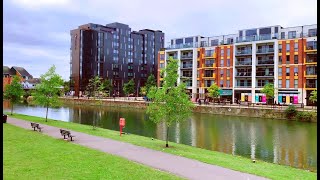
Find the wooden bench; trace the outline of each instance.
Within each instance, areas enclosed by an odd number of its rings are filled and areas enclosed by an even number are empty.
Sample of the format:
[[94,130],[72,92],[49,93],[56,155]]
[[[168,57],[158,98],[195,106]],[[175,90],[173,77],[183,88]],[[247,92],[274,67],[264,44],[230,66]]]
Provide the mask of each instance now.
[[73,139],[72,138],[76,136],[72,135],[71,136],[71,132],[63,129],[60,129],[60,134],[65,137],[63,138],[66,139],[65,136],[68,136],[67,140],[70,136],[70,140],[73,141]]
[[39,127],[41,126],[37,123],[35,123],[31,122],[31,126],[34,130],[35,131],[36,131],[36,127],[39,131],[40,133],[41,131],[43,128],[44,127]]

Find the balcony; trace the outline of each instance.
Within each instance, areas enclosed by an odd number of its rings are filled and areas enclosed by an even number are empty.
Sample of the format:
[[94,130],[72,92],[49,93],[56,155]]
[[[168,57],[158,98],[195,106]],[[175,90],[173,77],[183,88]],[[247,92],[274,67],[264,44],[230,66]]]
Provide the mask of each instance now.
[[306,52],[311,51],[316,51],[317,49],[317,45],[316,44],[312,46],[307,46],[306,48]]
[[251,49],[249,50],[237,50],[236,54],[234,55],[239,56],[245,56],[252,55],[252,50]]
[[317,63],[317,58],[307,58],[306,61],[306,63]]
[[250,72],[237,72],[236,75],[237,79],[239,77],[251,77],[252,73]]
[[260,59],[262,60],[257,60],[257,66],[270,65],[272,65],[273,67],[274,63],[274,60],[266,59]]
[[237,43],[245,42],[260,41],[265,40],[278,39],[278,35],[271,36],[271,34],[265,34],[261,35],[257,35],[249,36],[241,37],[237,37],[236,42]]
[[273,54],[274,52],[274,48],[261,48],[263,49],[258,49],[256,53],[257,54]]
[[192,79],[192,75],[190,76],[181,75],[180,78],[183,79]]
[[247,58],[249,59],[245,59],[244,61],[236,61],[235,64],[237,66],[251,66],[252,64],[252,59],[251,58]]
[[167,46],[166,50],[167,49],[175,49],[190,48],[194,48],[199,47],[198,43],[187,43],[183,44],[176,44]]
[[177,59],[179,58],[176,56],[168,56],[167,58],[167,62],[170,58]]
[[257,72],[256,75],[256,77],[274,77],[274,72]]
[[204,67],[213,67],[213,63],[209,63],[211,64],[204,64]]
[[182,55],[181,58],[181,60],[188,59],[193,59],[193,56],[191,55]]
[[317,88],[317,84],[315,83],[306,83],[306,88]]
[[235,88],[251,88],[253,86],[251,84],[243,85],[239,84],[241,85],[236,85]]
[[193,65],[192,67],[192,64],[185,64],[180,67],[182,69],[192,69]]

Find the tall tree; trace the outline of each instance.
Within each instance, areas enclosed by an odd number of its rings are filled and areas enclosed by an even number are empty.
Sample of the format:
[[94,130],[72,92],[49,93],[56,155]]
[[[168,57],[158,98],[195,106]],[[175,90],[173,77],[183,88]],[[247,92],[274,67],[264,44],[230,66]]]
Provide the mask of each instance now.
[[8,84],[5,86],[4,99],[6,99],[10,100],[11,106],[11,116],[13,113],[13,107],[15,103],[19,102],[19,101],[23,95],[24,93],[24,89],[23,91],[22,84],[20,82],[20,78],[18,76],[14,76],[12,81],[11,84]]
[[317,102],[317,90],[315,90],[311,92],[310,100],[314,103]]
[[152,121],[156,123],[165,123],[166,127],[166,147],[169,147],[168,142],[169,133],[169,129],[173,122],[178,123],[187,119],[190,115],[194,106],[194,104],[190,101],[189,97],[185,91],[186,86],[183,82],[177,86],[176,84],[178,76],[177,72],[178,68],[178,60],[173,60],[175,59],[170,58],[167,66],[164,71],[166,75],[165,74],[164,80],[163,87],[159,88],[160,87],[152,87],[147,95],[152,101],[147,108],[147,114],[149,114]]
[[123,89],[124,93],[128,96],[130,94],[134,93],[135,91],[135,84],[132,78],[128,83],[125,83]]
[[145,85],[146,89],[146,93],[148,93],[151,87],[156,87],[156,79],[154,75],[152,74],[150,74],[147,79],[147,81]]
[[64,81],[63,86],[63,93],[66,93],[70,91],[70,81]]
[[99,76],[94,76],[93,78],[89,79],[89,82],[86,88],[89,93],[89,96],[92,96],[93,93],[94,100],[98,91],[99,93],[99,90],[102,88],[99,88],[101,83]]
[[218,85],[214,83],[208,88],[208,93],[209,91],[208,95],[213,98],[215,99],[216,98],[220,96],[220,89]]
[[54,64],[46,73],[40,76],[41,81],[40,84],[37,84],[35,90],[32,95],[33,95],[34,99],[33,99],[35,104],[41,105],[46,107],[46,121],[47,123],[48,109],[50,107],[60,106],[60,102],[58,98],[59,97],[58,95],[60,91],[60,89],[63,85],[63,80],[61,76],[55,72],[56,68]]
[[107,79],[102,82],[104,89],[103,90],[108,93],[108,96],[110,96],[112,91],[113,91],[113,87],[111,82],[110,79]]
[[267,83],[267,85],[266,83],[261,91],[262,93],[266,94],[267,101],[269,104],[271,99],[272,101],[274,97],[274,85],[271,83]]

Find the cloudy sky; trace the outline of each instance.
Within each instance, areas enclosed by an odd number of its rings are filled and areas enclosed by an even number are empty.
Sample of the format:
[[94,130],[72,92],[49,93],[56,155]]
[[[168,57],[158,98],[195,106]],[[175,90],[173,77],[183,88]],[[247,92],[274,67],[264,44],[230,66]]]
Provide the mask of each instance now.
[[165,39],[167,43],[172,38],[195,35],[210,36],[235,33],[240,29],[277,25],[284,27],[312,24],[316,24],[317,0],[274,0],[266,1],[248,0],[244,1],[226,0],[164,0],[160,1],[150,0],[38,0],[4,0],[4,29],[3,34],[4,65],[9,66],[22,66],[36,78],[43,74],[54,64],[57,68],[57,72],[66,80],[69,78],[70,70],[70,30],[77,28],[80,24],[85,24],[90,22],[104,25],[108,23],[117,22],[128,24],[132,30],[148,29],[162,30],[165,34]]

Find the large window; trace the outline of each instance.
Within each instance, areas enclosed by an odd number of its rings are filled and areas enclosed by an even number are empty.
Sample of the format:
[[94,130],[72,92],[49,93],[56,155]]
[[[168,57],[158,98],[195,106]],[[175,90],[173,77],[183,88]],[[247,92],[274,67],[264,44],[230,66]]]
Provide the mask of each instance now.
[[227,69],[227,77],[230,77],[230,71],[231,70]]
[[230,56],[230,49],[227,49],[227,56]]
[[282,79],[278,80],[278,87],[281,88],[282,88]]
[[279,63],[277,64],[281,65],[282,63],[282,56],[279,56],[278,60],[279,58]]
[[211,46],[218,46],[219,40],[217,39],[213,39],[215,40],[211,40]]
[[298,67],[294,67],[294,76],[298,76]]
[[183,39],[176,39],[176,44],[183,44]]
[[282,76],[282,68],[280,68],[282,67],[278,68],[278,72],[279,76]]
[[230,80],[227,80],[226,83],[226,87],[230,87]]
[[281,32],[281,39],[285,39],[285,32]]
[[230,67],[230,59],[227,59],[227,67]]
[[224,70],[222,69],[220,69],[220,75],[222,78],[224,74]]
[[298,50],[298,44],[299,43],[295,42],[294,47],[294,51],[297,52]]
[[298,80],[296,78],[294,81],[294,88],[298,88]]
[[223,67],[224,65],[224,60],[221,60],[220,63],[220,67]]
[[280,44],[278,45],[279,53],[282,53],[282,44]]
[[290,64],[290,55],[287,55],[286,58],[286,64]]
[[191,38],[185,38],[185,43],[193,43],[193,37],[189,37]]
[[286,79],[286,88],[290,88],[290,80]]
[[290,76],[290,68],[288,66],[286,69],[286,76]]
[[205,50],[205,56],[208,57],[212,56],[214,52],[214,50]]
[[309,29],[308,32],[308,36],[310,37],[317,36],[317,29]]
[[291,39],[296,38],[296,31],[289,31],[288,34],[288,38]]
[[221,49],[221,56],[224,56],[224,49]]
[[290,52],[290,44],[286,44],[286,52]]
[[298,64],[298,55],[294,55],[294,64]]
[[220,80],[220,87],[223,87],[223,80]]

